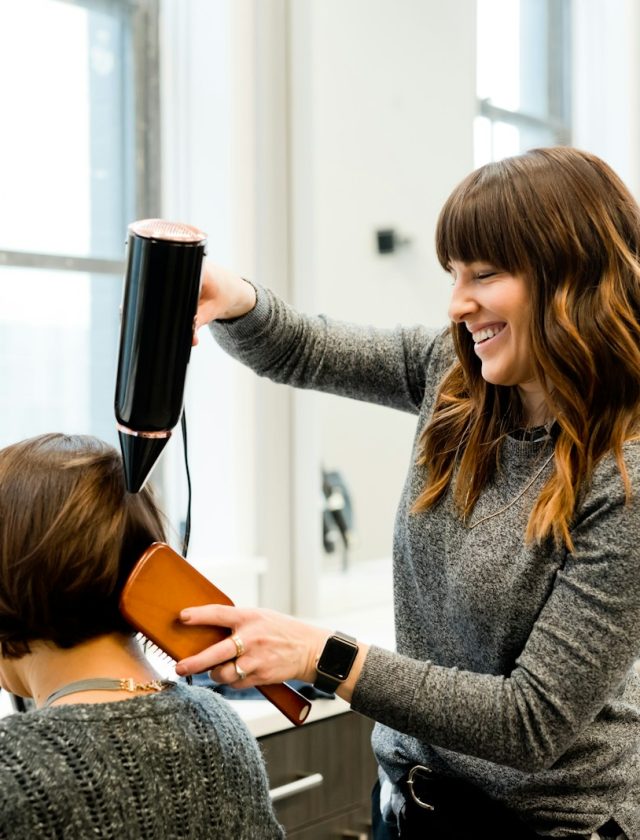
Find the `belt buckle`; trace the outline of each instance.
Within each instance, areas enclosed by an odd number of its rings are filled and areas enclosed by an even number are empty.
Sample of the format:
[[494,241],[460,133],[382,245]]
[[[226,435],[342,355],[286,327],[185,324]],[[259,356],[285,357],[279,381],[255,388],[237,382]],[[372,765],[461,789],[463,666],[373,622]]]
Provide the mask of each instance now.
[[416,780],[414,777],[422,773],[427,777],[432,772],[430,768],[420,765],[415,765],[409,772],[407,779],[407,783],[412,798],[417,805],[422,808],[429,811],[435,811],[435,807],[431,804],[423,801],[416,793],[414,789],[414,785]]

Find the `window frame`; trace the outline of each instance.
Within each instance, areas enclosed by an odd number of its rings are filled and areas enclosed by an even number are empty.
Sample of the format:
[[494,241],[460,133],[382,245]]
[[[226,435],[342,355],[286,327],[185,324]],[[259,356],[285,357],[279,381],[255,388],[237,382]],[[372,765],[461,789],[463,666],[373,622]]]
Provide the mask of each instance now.
[[572,15],[571,0],[545,0],[547,8],[547,42],[546,63],[548,86],[547,90],[549,107],[545,117],[536,116],[521,108],[512,110],[494,105],[489,98],[478,98],[478,116],[489,120],[491,135],[491,159],[495,161],[493,129],[496,123],[503,123],[518,129],[543,129],[551,134],[555,145],[569,145],[572,141],[572,35],[571,31]]
[[[91,10],[121,8],[129,11],[131,22],[131,54],[133,58],[133,99],[131,112],[134,116],[134,147],[131,151],[135,161],[133,195],[136,218],[146,218],[159,210],[161,190],[160,181],[161,162],[160,133],[159,48],[159,0],[57,0]],[[10,267],[82,272],[94,275],[121,275],[124,270],[124,246],[122,260],[6,249],[0,246],[0,267]]]

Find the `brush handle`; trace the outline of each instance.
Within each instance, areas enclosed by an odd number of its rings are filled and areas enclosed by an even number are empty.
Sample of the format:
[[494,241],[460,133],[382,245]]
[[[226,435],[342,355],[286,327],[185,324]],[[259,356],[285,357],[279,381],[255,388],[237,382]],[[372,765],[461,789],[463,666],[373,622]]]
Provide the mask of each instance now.
[[299,725],[303,723],[307,717],[311,708],[311,702],[300,693],[286,683],[280,683],[260,686],[256,686],[260,693],[282,712],[294,725]]

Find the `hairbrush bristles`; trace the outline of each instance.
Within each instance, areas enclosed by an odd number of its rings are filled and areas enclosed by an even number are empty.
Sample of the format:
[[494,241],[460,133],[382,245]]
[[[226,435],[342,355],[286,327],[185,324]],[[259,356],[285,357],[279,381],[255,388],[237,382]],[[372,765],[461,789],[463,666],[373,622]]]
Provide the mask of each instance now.
[[142,646],[144,654],[150,653],[161,659],[168,664],[175,664],[176,660],[160,647],[143,634],[140,632],[135,635],[137,640]]

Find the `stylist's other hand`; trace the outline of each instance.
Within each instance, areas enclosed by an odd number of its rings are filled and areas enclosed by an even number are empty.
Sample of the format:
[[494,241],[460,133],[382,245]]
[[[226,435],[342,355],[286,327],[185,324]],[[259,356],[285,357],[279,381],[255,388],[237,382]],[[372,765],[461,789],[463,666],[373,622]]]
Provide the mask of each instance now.
[[200,295],[196,317],[196,327],[194,332],[193,345],[198,344],[197,329],[213,320],[234,318],[246,314],[256,305],[256,296],[253,286],[237,274],[208,260],[204,260],[202,270],[202,279]]
[[[244,687],[277,683],[292,679],[314,682],[316,674],[316,660],[331,632],[327,630],[307,624],[289,616],[267,609],[245,609],[223,605],[209,605],[187,608],[181,612],[181,619],[185,624],[210,625],[229,628],[242,641],[244,653],[238,657],[236,645],[230,636],[195,655],[179,661],[175,669],[180,677],[209,670],[214,681]],[[247,674],[246,679],[240,681],[233,660]]]

